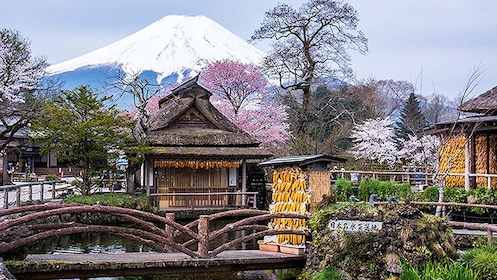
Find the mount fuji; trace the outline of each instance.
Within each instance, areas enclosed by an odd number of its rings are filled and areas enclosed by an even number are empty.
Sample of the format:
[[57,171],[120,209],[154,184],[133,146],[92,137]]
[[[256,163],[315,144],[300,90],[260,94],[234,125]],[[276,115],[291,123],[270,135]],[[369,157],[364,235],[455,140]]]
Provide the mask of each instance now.
[[196,75],[210,63],[225,59],[235,60],[245,63],[261,64],[265,53],[246,42],[214,21],[202,15],[194,16],[170,15],[159,20],[131,35],[111,44],[78,57],[48,67],[47,71],[50,77],[59,78],[63,83],[63,89],[70,89],[82,85],[89,85],[93,88],[102,89],[107,84],[112,83],[111,79],[119,70],[127,74],[138,74],[149,79],[155,78],[158,83],[172,84],[180,82],[187,76]]

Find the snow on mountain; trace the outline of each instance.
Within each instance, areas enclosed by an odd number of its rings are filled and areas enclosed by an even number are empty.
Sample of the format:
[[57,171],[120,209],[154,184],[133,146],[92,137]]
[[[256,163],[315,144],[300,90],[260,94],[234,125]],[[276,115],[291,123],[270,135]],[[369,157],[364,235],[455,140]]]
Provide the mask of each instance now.
[[114,43],[73,59],[48,67],[47,70],[50,75],[60,76],[68,73],[73,79],[77,77],[79,71],[90,72],[105,68],[120,68],[127,73],[156,72],[159,83],[163,78],[173,75],[180,79],[186,73],[190,72],[197,73],[210,63],[221,59],[232,59],[247,63],[260,63],[265,53],[254,47],[212,20],[202,15],[195,16],[169,15],[157,21],[137,32]]

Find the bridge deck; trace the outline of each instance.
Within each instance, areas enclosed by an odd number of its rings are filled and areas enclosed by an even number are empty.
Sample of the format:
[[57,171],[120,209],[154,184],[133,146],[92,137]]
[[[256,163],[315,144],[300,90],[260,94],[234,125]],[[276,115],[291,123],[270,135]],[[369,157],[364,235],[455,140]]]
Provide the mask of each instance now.
[[301,256],[255,250],[230,250],[220,253],[216,258],[204,259],[196,259],[181,253],[134,253],[112,254],[37,254],[29,255],[26,259],[29,265],[12,264],[8,266],[9,271],[19,279],[48,279],[82,277],[123,276],[154,275],[184,273],[198,273],[232,271],[263,270],[267,269],[298,268],[305,267],[305,256]]

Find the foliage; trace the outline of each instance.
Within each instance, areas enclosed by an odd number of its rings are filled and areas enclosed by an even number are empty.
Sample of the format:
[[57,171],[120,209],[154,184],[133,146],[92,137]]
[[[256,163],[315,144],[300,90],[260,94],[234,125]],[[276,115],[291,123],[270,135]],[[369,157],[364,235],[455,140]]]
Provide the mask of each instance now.
[[340,178],[335,182],[334,189],[337,195],[337,200],[340,201],[348,201],[350,197],[350,196],[355,195],[353,187],[354,187],[354,183],[351,181],[347,180],[343,178]]
[[[426,123],[423,113],[421,111],[420,104],[418,99],[414,92],[411,92],[408,98],[405,102],[400,114],[400,119],[396,122],[395,131],[396,138],[400,140],[401,139],[408,140],[410,135],[414,136],[418,132],[425,127]],[[401,147],[401,143],[399,143],[399,147]]]
[[[340,154],[347,150],[351,146],[350,133],[354,123],[376,116],[371,102],[369,97],[364,95],[362,91],[356,87],[350,87],[346,85],[334,86],[329,86],[322,84],[312,91],[309,101],[309,107],[305,117],[305,122],[303,128],[304,133],[294,140],[294,147],[298,154]],[[289,93],[282,96],[283,103],[288,107],[289,119],[293,120],[297,119],[300,105],[298,96]],[[297,128],[297,122],[290,122],[290,129],[295,132]]]
[[281,88],[301,93],[300,97],[296,98],[300,104],[295,121],[297,125],[293,135],[299,138],[303,134],[306,115],[308,111],[311,92],[311,87],[319,76],[335,76],[339,72],[347,74],[351,73],[349,65],[350,58],[348,52],[349,48],[364,54],[367,50],[367,40],[361,31],[357,31],[358,18],[357,13],[352,6],[341,1],[317,0],[310,0],[302,4],[298,10],[284,3],[280,3],[271,10],[267,11],[259,29],[255,30],[252,40],[261,40],[270,39],[274,40],[271,51],[264,61],[264,65],[272,79],[279,79]]
[[40,104],[44,99],[45,92],[43,89],[42,81],[45,74],[44,69],[48,65],[44,58],[33,57],[30,48],[30,42],[16,31],[5,29],[0,29],[0,126],[2,126],[0,133],[0,151],[4,150],[12,140],[15,134],[19,133],[22,129],[26,127],[33,118],[39,115],[39,110]]
[[279,143],[284,143],[289,140],[288,124],[286,123],[287,115],[284,107],[277,103],[275,98],[270,94],[266,88],[267,82],[263,75],[260,67],[253,64],[245,64],[237,61],[227,60],[221,60],[210,64],[200,77],[202,84],[213,93],[212,100],[213,105],[226,117],[240,128],[253,136],[264,144],[269,145],[276,145]]
[[41,109],[43,116],[33,121],[31,127],[35,140],[42,144],[41,149],[42,153],[58,151],[58,160],[66,163],[70,167],[82,169],[82,194],[89,194],[91,187],[91,178],[98,174],[99,170],[106,168],[108,160],[115,159],[129,141],[131,125],[129,118],[120,114],[115,105],[107,106],[106,102],[110,97],[99,97],[89,87],[81,86],[72,90],[63,90],[59,95],[48,101],[46,105]]
[[107,194],[79,195],[72,195],[65,198],[64,201],[66,203],[74,203],[90,205],[95,205],[97,204],[107,206],[121,207],[134,209],[152,212],[156,212],[156,210],[150,203],[149,197],[145,195],[141,195],[137,196],[133,195],[118,193],[109,193]]
[[327,267],[322,271],[312,276],[311,280],[338,280],[342,279],[340,272],[331,267]]
[[135,107],[129,114],[134,123],[131,135],[134,141],[126,149],[126,158],[128,162],[126,173],[127,182],[126,183],[127,193],[133,194],[137,186],[135,186],[135,175],[141,166],[149,149],[144,140],[148,134],[148,127],[150,118],[152,114],[158,111],[158,104],[160,95],[163,91],[163,85],[153,80],[142,77],[139,73],[126,73],[120,70],[115,77],[116,83],[111,85],[123,93],[132,96]]
[[58,175],[54,174],[47,174],[45,178],[45,180],[49,181],[53,181],[60,180],[60,177]]
[[472,249],[462,254],[461,256],[466,265],[478,272],[481,278],[479,279],[486,279],[490,280],[497,279],[497,246],[482,246],[484,247],[476,248]]
[[407,183],[398,183],[391,181],[380,181],[377,179],[363,179],[360,183],[358,190],[357,198],[364,201],[368,201],[371,194],[375,193],[380,196],[382,200],[387,200],[389,197],[394,196],[399,200],[406,200],[410,196],[411,190],[411,186]]
[[480,279],[479,274],[473,269],[462,265],[456,262],[452,262],[449,264],[444,264],[428,262],[425,267],[420,270],[415,267],[411,267],[405,264],[403,265],[404,271],[400,276],[400,280],[422,280],[443,279],[466,280],[475,280]]

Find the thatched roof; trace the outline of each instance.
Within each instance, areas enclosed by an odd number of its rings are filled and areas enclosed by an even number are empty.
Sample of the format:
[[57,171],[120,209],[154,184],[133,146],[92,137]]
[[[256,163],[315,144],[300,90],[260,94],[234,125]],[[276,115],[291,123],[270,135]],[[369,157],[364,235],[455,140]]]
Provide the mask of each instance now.
[[497,111],[497,86],[493,88],[476,97],[465,102],[459,106],[458,110],[468,112],[482,113],[488,115],[496,115]]
[[149,132],[145,141],[152,146],[152,154],[158,155],[213,156],[217,151],[219,156],[226,156],[248,158],[269,158],[270,153],[259,147],[259,141],[233,124],[210,103],[209,99],[212,94],[197,83],[197,76],[176,88],[166,97],[159,101],[159,110],[149,122]]

